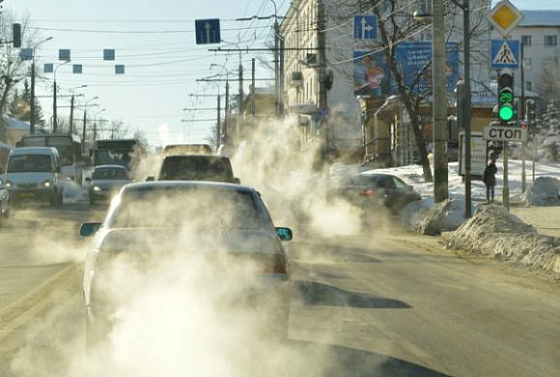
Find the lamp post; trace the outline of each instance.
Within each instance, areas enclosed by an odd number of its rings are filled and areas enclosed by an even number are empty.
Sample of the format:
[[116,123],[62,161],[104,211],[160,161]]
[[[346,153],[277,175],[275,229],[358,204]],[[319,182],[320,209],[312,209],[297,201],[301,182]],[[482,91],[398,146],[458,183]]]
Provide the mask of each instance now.
[[[280,64],[279,55],[280,57],[279,50],[279,28],[277,12],[277,6],[274,0],[270,0],[274,6],[274,20],[275,18],[274,27],[274,59],[275,81],[275,85],[276,107],[276,115],[278,119],[281,114],[280,105],[281,101],[280,100],[280,75],[279,62]],[[255,90],[253,87],[253,91]]]
[[87,107],[89,106],[89,102],[90,102],[99,98],[100,97],[96,96],[85,102],[83,116],[83,120],[82,139],[82,153],[85,153],[86,129],[87,115]]
[[72,93],[71,100],[70,114],[69,129],[69,134],[72,135],[73,131],[73,124],[74,104],[75,96],[74,94],[75,90],[88,87],[86,86],[88,85],[80,85],[82,86],[75,87],[70,89],[71,93]]
[[[223,65],[212,63],[209,68],[216,67],[222,67],[226,72],[226,85],[225,92],[224,119],[223,132],[224,136],[227,136],[228,127],[228,123],[229,101],[229,71],[226,67],[225,64]],[[217,134],[218,138],[220,137],[219,133],[218,135]],[[219,131],[219,127],[218,125],[218,129]]]
[[35,101],[35,77],[36,73],[35,60],[35,51],[37,47],[44,43],[53,39],[53,37],[51,36],[39,42],[33,47],[32,52],[31,76],[31,87],[30,92],[31,90],[30,97],[31,95],[30,102],[30,134],[35,134],[35,114],[36,110]]
[[61,67],[69,63],[71,61],[69,60],[68,60],[63,63],[57,66],[56,67],[53,72],[53,133],[57,133],[58,129],[57,108],[57,93],[56,74],[57,70]]
[[[95,141],[97,136],[97,121],[94,121],[93,131],[92,140]],[[94,114],[94,119],[96,119],[102,112],[106,111],[106,108],[99,110],[98,112]]]

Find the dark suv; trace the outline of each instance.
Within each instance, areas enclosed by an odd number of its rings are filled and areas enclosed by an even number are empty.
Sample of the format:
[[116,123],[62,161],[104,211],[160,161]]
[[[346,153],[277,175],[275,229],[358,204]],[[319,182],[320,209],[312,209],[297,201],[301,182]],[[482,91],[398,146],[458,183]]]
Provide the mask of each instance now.
[[234,177],[230,160],[226,157],[209,155],[170,155],[164,157],[160,170],[158,178],[159,181],[168,180],[208,181],[231,183],[239,183],[239,179]]

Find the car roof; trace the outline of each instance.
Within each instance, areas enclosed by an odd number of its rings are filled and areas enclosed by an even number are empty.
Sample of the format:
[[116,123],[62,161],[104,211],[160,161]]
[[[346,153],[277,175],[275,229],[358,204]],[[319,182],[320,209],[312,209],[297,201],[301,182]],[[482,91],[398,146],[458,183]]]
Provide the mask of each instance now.
[[385,173],[377,173],[363,172],[356,175],[361,176],[377,176],[394,177],[396,176],[391,174]]
[[112,165],[108,164],[106,165],[98,165],[94,167],[94,170],[101,169],[117,169],[126,170],[126,168],[124,166],[120,165]]
[[201,159],[217,159],[215,160],[222,159],[228,159],[227,157],[223,156],[214,155],[202,154],[179,154],[175,155],[173,154],[171,155],[167,155],[162,158],[167,159],[194,159],[192,158]]
[[57,153],[58,153],[55,147],[19,147],[17,148],[12,149],[11,154],[12,155],[38,154],[45,155],[51,155]]
[[234,184],[217,182],[199,181],[151,181],[149,182],[141,182],[128,184],[124,187],[124,191],[153,191],[169,189],[179,189],[183,188],[187,189],[191,188],[208,189],[218,189],[234,191],[246,193],[256,193],[255,189],[249,186]]

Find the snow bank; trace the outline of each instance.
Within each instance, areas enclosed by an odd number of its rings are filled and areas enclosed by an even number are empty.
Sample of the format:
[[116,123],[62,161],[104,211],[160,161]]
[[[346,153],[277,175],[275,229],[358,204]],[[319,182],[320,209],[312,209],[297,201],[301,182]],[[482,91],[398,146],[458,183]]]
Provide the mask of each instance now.
[[524,194],[523,193],[522,199],[527,205],[540,206],[560,204],[560,199],[559,195],[560,183],[556,178],[550,177],[537,177],[535,181],[531,184],[529,186]]
[[442,233],[441,241],[447,247],[464,250],[470,253],[486,255],[518,265],[523,265],[532,270],[542,270],[558,274],[560,270],[560,239],[541,235],[531,226],[526,224],[517,217],[509,213],[502,207],[498,205],[487,205],[479,208],[475,215],[454,232]]
[[401,215],[401,219],[406,227],[410,230],[418,232],[427,235],[437,235],[443,232],[457,230],[465,220],[465,215],[464,211],[465,205],[464,201],[460,200],[449,200],[432,205],[431,198],[428,200],[424,200],[420,202],[414,202],[404,207]]

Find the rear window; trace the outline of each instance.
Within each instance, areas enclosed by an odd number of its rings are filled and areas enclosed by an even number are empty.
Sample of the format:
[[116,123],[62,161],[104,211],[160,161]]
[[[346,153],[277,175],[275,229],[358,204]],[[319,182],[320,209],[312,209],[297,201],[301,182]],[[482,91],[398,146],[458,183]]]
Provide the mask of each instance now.
[[92,179],[103,180],[128,180],[128,175],[125,169],[114,169],[107,168],[105,169],[95,169],[92,175]]
[[203,156],[190,156],[186,158],[182,157],[176,158],[166,158],[163,163],[160,173],[159,180],[184,180],[207,181],[221,181],[230,182],[234,178],[229,160],[225,158],[206,158]]
[[122,199],[111,213],[107,225],[111,228],[167,228],[182,227],[202,231],[223,228],[254,229],[263,227],[254,197],[248,192],[208,188],[197,188],[181,187],[138,191],[128,191],[123,194]]
[[8,173],[31,172],[51,172],[52,170],[51,159],[50,155],[36,154],[30,154],[26,155],[14,155],[10,156],[8,165],[7,170]]

